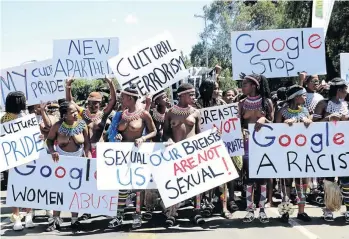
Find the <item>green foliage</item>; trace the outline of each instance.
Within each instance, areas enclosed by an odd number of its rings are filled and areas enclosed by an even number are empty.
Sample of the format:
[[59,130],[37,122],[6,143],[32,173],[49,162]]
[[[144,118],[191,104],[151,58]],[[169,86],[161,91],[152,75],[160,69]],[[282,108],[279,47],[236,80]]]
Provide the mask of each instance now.
[[[80,105],[84,105],[87,98],[90,93],[95,91],[97,92],[101,92],[103,96],[103,100],[102,105],[106,104],[109,100],[110,90],[108,84],[104,82],[106,81],[100,80],[96,80],[76,79],[72,84],[72,89],[71,87],[72,92],[72,96],[73,96],[75,101]],[[114,84],[118,86],[116,79],[113,79]]]
[[[221,65],[223,69],[230,71],[232,67],[231,60],[231,31],[257,30],[274,29],[297,28],[311,27],[312,18],[312,1],[218,1],[216,0],[202,10],[208,19],[207,28],[201,35],[201,41],[193,46],[190,56],[190,60],[194,66],[205,66],[205,49],[204,42],[206,35],[208,38],[208,44],[209,66],[213,67],[217,63]],[[349,1],[336,1],[334,5],[326,37],[326,52],[327,80],[331,79],[339,75],[340,70],[339,53],[345,52],[349,52]],[[274,80],[279,80],[292,82],[296,78],[286,78],[285,80],[279,79]]]
[[227,67],[226,69],[222,70],[221,75],[221,77],[219,79],[219,84],[220,88],[223,92],[229,89],[233,89],[237,88],[237,82],[233,80],[232,79],[230,71]]

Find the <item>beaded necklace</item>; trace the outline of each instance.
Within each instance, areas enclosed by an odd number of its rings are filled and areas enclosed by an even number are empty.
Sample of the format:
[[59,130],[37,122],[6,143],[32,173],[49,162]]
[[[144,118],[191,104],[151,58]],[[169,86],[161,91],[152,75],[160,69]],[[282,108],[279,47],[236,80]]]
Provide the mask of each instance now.
[[102,111],[97,112],[96,114],[92,114],[88,109],[84,109],[83,112],[83,117],[85,121],[91,122],[95,122],[101,120],[104,114],[104,112]]
[[319,101],[323,100],[323,96],[317,93],[307,93],[306,98],[305,106],[308,110],[310,112],[314,112],[314,111],[316,107],[319,102]]
[[298,106],[300,107],[296,110],[295,110],[288,108],[283,110],[282,112],[282,116],[283,116],[285,120],[288,119],[297,119],[295,120],[300,121],[305,117],[307,118],[309,115],[309,113],[306,107],[304,107]]
[[132,113],[129,113],[128,109],[127,109],[123,111],[122,115],[122,119],[127,122],[131,122],[132,121],[137,120],[143,116],[145,110],[144,109],[140,109]]
[[165,119],[165,113],[167,112],[167,108],[165,111],[166,112],[162,114],[158,112],[159,111],[155,108],[151,111],[153,111],[153,119],[158,122],[163,123],[164,123]]
[[75,121],[73,125],[69,125],[63,121],[61,125],[58,130],[59,133],[67,136],[71,137],[75,135],[81,134],[86,126],[86,124],[84,120],[80,120],[76,122]]
[[193,113],[195,109],[193,107],[189,106],[185,108],[180,107],[176,105],[175,105],[170,109],[173,114],[181,116],[184,115],[189,115]]
[[347,102],[343,102],[335,103],[332,101],[328,101],[328,106],[327,104],[326,112],[331,114],[334,113],[338,113],[342,115],[349,115],[348,106]]
[[243,104],[243,109],[246,110],[252,111],[253,110],[258,110],[258,111],[262,110],[262,98],[259,94],[258,96],[253,97],[249,97],[249,95],[245,100]]
[[18,115],[13,113],[5,113],[1,118],[1,123],[9,122],[10,121],[14,120],[18,118]]

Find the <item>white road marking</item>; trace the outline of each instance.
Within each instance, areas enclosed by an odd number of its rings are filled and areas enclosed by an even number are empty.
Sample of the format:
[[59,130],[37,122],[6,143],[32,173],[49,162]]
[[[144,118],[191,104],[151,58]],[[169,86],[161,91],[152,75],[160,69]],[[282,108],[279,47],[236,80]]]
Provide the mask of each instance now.
[[[299,231],[300,232],[309,239],[322,239],[319,236],[311,232],[301,225],[294,220],[290,218],[288,223],[293,226],[293,228]],[[278,210],[275,208],[268,208],[267,210],[272,212],[275,215],[279,215]]]

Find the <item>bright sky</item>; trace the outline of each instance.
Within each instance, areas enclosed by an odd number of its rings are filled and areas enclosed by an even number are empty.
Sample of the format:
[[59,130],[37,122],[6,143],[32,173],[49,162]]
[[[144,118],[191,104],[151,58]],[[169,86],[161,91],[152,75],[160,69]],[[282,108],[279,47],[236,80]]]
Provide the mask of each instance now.
[[202,14],[203,6],[212,2],[205,0],[179,1],[174,0],[152,1],[122,1],[118,0],[110,1],[29,1],[1,0],[1,59],[0,64],[1,68],[16,66],[26,61],[35,60],[44,60],[52,57],[52,39],[62,39],[112,37],[119,37],[120,43],[119,47],[120,51],[124,51],[131,47],[166,30],[171,32],[179,47],[186,55],[190,53],[191,47],[200,40],[199,34],[204,28],[204,20],[200,18],[194,18],[194,14]]

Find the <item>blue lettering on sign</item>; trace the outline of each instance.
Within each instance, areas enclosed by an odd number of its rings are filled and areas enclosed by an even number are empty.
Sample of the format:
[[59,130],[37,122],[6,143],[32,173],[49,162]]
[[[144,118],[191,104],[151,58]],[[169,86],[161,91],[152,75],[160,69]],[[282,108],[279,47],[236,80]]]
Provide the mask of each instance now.
[[[8,92],[16,91],[18,91],[14,82],[16,82],[18,85],[23,84],[25,85],[25,90],[26,98],[28,99],[27,80],[27,70],[25,69],[23,74],[13,71],[11,72],[7,72],[6,75],[6,79],[2,76],[0,76],[0,82],[3,102],[7,101],[6,100],[6,97]],[[12,74],[18,76],[22,78],[16,78],[14,81]],[[4,87],[5,86],[7,90],[8,91],[7,93]],[[22,79],[23,81],[23,82],[21,81]]]
[[144,168],[142,167],[139,167],[135,168],[128,168],[126,171],[126,172],[120,168],[117,168],[117,176],[116,174],[117,179],[117,183],[123,186],[133,185],[133,183],[134,181],[137,186],[141,186],[145,184],[146,182],[146,176],[144,176]]
[[29,176],[34,173],[35,173],[36,168],[39,175],[40,175],[44,178],[48,178],[52,176],[54,176],[58,179],[60,179],[65,178],[66,174],[71,179],[73,180],[68,183],[69,188],[73,190],[77,190],[81,187],[82,183],[83,172],[83,168],[78,168],[74,167],[69,170],[69,174],[67,174],[67,169],[61,166],[57,166],[54,170],[52,168],[55,166],[44,165],[40,167],[42,168],[37,168],[35,160],[23,166],[19,167],[15,167],[14,170],[20,175],[25,176]]
[[[275,136],[268,136],[264,138],[270,140],[269,142],[265,144],[260,144],[262,143],[257,142],[255,135],[256,133],[255,128],[253,131],[252,138],[255,144],[256,144],[261,147],[268,147],[272,145],[273,144],[275,140]],[[273,130],[274,129],[270,126],[268,125],[262,125],[261,129],[260,130],[264,127],[270,129],[272,132]]]
[[33,137],[25,136],[24,137],[19,139],[19,141],[21,145],[19,145],[17,141],[5,141],[1,143],[1,147],[4,153],[5,158],[7,166],[11,165],[9,163],[11,159],[15,158],[16,161],[20,160],[21,158],[25,158],[32,154],[35,149],[37,153],[38,152],[44,149],[42,145],[40,147],[39,144],[43,141],[40,139],[36,139],[34,138],[40,134],[40,132],[35,133],[31,136]]
[[99,75],[103,75],[113,73],[109,68],[107,60],[100,61],[96,61],[94,54],[101,54],[99,55],[109,54],[110,48],[111,50],[110,43],[111,43],[110,39],[104,40],[96,40],[89,39],[85,40],[71,40],[69,44],[68,52],[68,56],[76,54],[83,56],[83,59],[79,60],[65,59],[58,59],[55,69],[54,76],[55,78],[58,72],[63,73],[67,78],[68,76],[75,77],[86,77]]
[[224,141],[225,146],[228,150],[229,154],[231,154],[235,152],[239,151],[239,150],[244,148],[243,139],[235,139],[234,141],[230,141],[226,142]]

